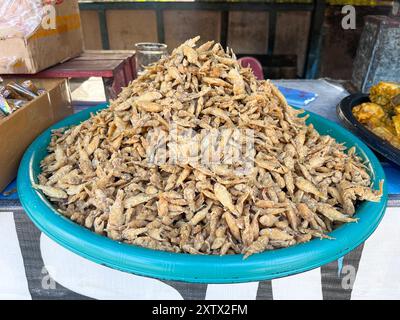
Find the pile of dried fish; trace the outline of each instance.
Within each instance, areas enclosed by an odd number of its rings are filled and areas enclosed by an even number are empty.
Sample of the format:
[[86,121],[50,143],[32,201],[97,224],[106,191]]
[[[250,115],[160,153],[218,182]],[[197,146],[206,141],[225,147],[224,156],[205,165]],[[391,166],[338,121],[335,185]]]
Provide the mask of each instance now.
[[[249,68],[241,68],[232,51],[212,42],[196,47],[196,38],[187,41],[153,66],[127,87],[111,105],[78,126],[54,132],[49,148],[49,154],[42,162],[42,172],[35,188],[42,190],[62,214],[81,225],[119,241],[154,249],[195,254],[251,254],[305,242],[315,237],[325,238],[330,231],[345,222],[354,222],[355,205],[358,200],[379,201],[382,193],[382,184],[378,192],[372,189],[367,167],[354,153],[354,147],[348,150],[329,136],[320,136],[311,124],[307,126],[300,112],[289,107],[281,93],[268,81],[257,81]],[[252,145],[243,162],[253,164],[242,171],[238,170],[243,163],[224,153],[217,161],[206,163],[198,160],[206,155],[195,148],[193,142],[212,146],[212,156],[228,145],[233,145],[234,133],[238,130],[246,130],[236,152],[251,138]],[[174,147],[184,156],[179,162],[169,153]],[[188,140],[177,134],[186,130],[192,130]],[[211,133],[218,130],[214,144],[209,144]]]

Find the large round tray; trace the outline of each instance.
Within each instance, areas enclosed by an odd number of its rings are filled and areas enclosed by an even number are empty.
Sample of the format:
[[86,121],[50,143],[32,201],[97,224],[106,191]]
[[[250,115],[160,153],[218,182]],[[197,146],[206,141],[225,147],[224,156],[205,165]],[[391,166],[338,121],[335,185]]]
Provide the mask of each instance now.
[[[244,261],[242,255],[217,256],[195,255],[162,252],[121,243],[99,235],[69,220],[56,211],[42,193],[32,188],[32,184],[40,171],[40,162],[46,155],[52,129],[78,124],[88,118],[90,114],[106,107],[102,105],[78,113],[67,118],[48,129],[37,138],[27,150],[21,162],[18,175],[18,190],[21,202],[28,216],[41,231],[66,248],[90,260],[116,269],[140,275],[170,280],[207,283],[230,283],[266,280],[295,274],[315,268],[339,258],[355,248],[368,238],[378,225],[383,216],[387,201],[387,190],[384,186],[384,194],[380,203],[364,202],[357,208],[356,216],[360,219],[358,223],[351,223],[343,225],[330,234],[335,240],[319,239],[287,248],[255,254]],[[363,142],[342,127],[313,113],[308,113],[310,117],[307,121],[313,124],[321,134],[328,134],[349,146],[356,146],[358,155],[368,161],[375,187],[384,176],[384,172],[378,160]]]

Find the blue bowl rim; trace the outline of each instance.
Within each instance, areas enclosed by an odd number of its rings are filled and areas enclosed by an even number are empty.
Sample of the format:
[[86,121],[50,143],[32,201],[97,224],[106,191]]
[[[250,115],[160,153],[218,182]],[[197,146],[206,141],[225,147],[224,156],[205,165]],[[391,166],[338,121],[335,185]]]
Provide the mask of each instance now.
[[[170,280],[201,283],[233,283],[268,280],[295,274],[313,269],[337,259],[349,252],[365,241],[374,231],[383,217],[387,203],[387,189],[384,183],[384,193],[379,203],[363,202],[357,209],[356,215],[360,218],[359,222],[345,224],[329,234],[336,240],[318,239],[291,247],[256,254],[243,261],[242,255],[213,256],[163,252],[118,242],[97,234],[75,223],[62,215],[54,209],[43,193],[32,188],[32,183],[35,179],[33,166],[36,161],[41,161],[36,157],[37,150],[47,146],[51,135],[51,130],[76,124],[88,118],[91,114],[107,107],[106,103],[80,112],[69,117],[52,126],[40,135],[25,152],[18,171],[17,187],[21,203],[28,216],[39,229],[49,237],[64,247],[79,255],[97,263],[119,270],[139,275],[166,280]],[[358,138],[342,127],[316,114],[307,111],[310,123],[320,123],[332,130],[346,135],[351,142],[369,163],[374,184],[386,177],[380,163],[370,149]]]

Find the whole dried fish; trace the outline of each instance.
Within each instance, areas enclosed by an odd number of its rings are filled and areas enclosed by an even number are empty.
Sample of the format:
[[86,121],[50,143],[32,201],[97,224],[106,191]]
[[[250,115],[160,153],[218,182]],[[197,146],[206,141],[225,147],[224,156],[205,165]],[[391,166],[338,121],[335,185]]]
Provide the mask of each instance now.
[[33,184],[33,187],[42,191],[47,196],[51,198],[55,198],[62,199],[68,198],[68,194],[63,190],[61,188],[51,187],[52,186],[43,185]]
[[217,200],[226,208],[232,213],[238,216],[240,215],[233,203],[231,195],[227,189],[222,185],[218,183],[214,183],[214,193]]

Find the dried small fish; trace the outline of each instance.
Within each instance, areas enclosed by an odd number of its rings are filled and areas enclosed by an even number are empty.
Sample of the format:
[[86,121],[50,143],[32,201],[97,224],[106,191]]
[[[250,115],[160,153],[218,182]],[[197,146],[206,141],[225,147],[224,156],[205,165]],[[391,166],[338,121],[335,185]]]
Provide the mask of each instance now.
[[319,197],[324,200],[328,199],[327,198],[313,183],[306,179],[302,177],[297,177],[295,181],[295,185],[301,190],[305,192],[313,194]]
[[108,236],[113,239],[117,240],[121,239],[119,229],[125,222],[124,208],[123,203],[124,191],[120,189],[121,190],[118,190],[114,204],[111,206],[109,215],[107,228],[108,230]]
[[159,99],[162,98],[162,94],[156,91],[152,91],[154,92],[147,92],[143,94],[136,98],[134,99],[135,103],[146,102],[151,102]]
[[274,208],[276,204],[274,201],[266,200],[257,200],[255,203],[255,204],[257,207],[266,209],[267,208]]
[[136,101],[136,104],[139,109],[144,111],[147,112],[159,112],[163,110],[163,106],[154,102],[142,100],[138,101]]
[[195,254],[243,254],[245,259],[252,254],[286,247],[318,238],[329,238],[328,233],[344,222],[355,222],[355,201],[380,201],[383,191],[382,181],[377,191],[372,188],[368,167],[357,155],[354,148],[347,149],[329,136],[322,136],[300,116],[302,112],[291,108],[279,90],[269,81],[257,81],[249,68],[242,68],[231,49],[224,50],[220,44],[209,41],[197,48],[197,37],[187,41],[172,52],[147,68],[145,73],[130,83],[110,105],[76,126],[54,131],[48,147],[49,154],[41,162],[42,171],[33,187],[43,192],[63,215],[75,222],[112,239],[157,250]]
[[237,216],[239,216],[240,215],[232,201],[232,197],[228,190],[222,185],[218,183],[214,183],[214,193],[217,200],[226,208],[232,213]]
[[196,225],[204,219],[205,219],[209,211],[211,204],[196,213],[193,217],[189,222],[190,224],[194,226]]
[[269,242],[269,240],[268,236],[265,235],[260,237],[243,251],[244,255],[243,259],[245,259],[249,257],[249,256],[253,254],[258,253],[265,251],[266,248]]
[[359,219],[351,218],[343,214],[330,205],[325,203],[319,203],[317,206],[317,210],[331,221],[350,222],[355,222]]
[[183,48],[183,52],[186,57],[187,58],[189,63],[196,64],[196,65],[199,64],[198,60],[198,56],[197,51],[190,47],[191,46],[184,45]]
[[89,158],[89,155],[83,147],[79,144],[78,146],[79,158],[79,166],[81,170],[85,176],[93,176],[94,174],[93,167],[91,162]]
[[260,232],[261,235],[266,236],[271,240],[283,240],[281,241],[292,240],[293,238],[293,236],[284,231],[281,230],[277,228],[264,228],[266,229],[262,229]]
[[224,215],[223,215],[231,233],[236,239],[240,241],[241,238],[240,233],[239,227],[238,227],[236,219],[228,212],[225,212]]
[[147,202],[155,197],[155,195],[148,195],[144,193],[142,193],[135,196],[131,197],[130,197],[124,200],[124,207],[127,208],[132,208],[137,206],[140,204]]
[[279,219],[279,217],[271,214],[267,214],[262,216],[259,218],[259,223],[263,226],[270,227],[274,226],[274,225]]
[[215,86],[227,87],[231,87],[231,85],[227,82],[219,78],[203,77],[202,80],[204,82],[207,84]]
[[123,238],[131,241],[135,239],[140,235],[145,233],[149,229],[146,227],[142,227],[144,228],[130,229],[126,229],[122,232],[122,236]]
[[33,184],[33,187],[42,191],[43,191],[44,194],[51,198],[65,199],[68,198],[68,194],[64,191],[62,189],[44,185]]

